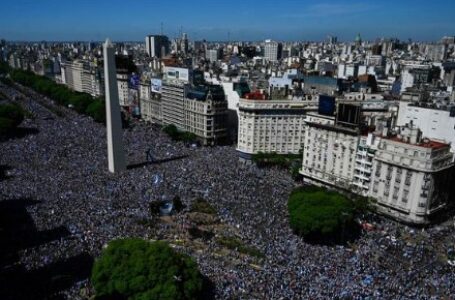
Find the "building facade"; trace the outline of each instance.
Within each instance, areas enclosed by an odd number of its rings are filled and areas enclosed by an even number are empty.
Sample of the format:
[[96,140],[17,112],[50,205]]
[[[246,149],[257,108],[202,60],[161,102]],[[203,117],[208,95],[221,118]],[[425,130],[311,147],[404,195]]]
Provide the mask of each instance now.
[[277,61],[282,58],[281,57],[282,48],[282,44],[275,41],[270,40],[266,40],[265,42],[264,49],[264,58],[268,61],[273,62]]
[[406,222],[417,224],[423,224],[428,223],[433,215],[439,212],[447,206],[453,197],[453,175],[453,155],[450,151],[450,145],[422,138],[421,132],[417,127],[405,126],[400,128],[397,135],[385,137],[381,136],[374,156],[369,195],[377,200],[377,206],[379,211]]
[[66,85],[70,88],[75,91],[87,93],[91,95],[96,97],[104,94],[104,79],[102,75],[102,70],[93,64],[88,61],[82,60],[77,60],[73,61],[67,62],[61,64],[61,73],[62,83]]
[[455,107],[447,106],[438,108],[436,107],[421,106],[417,103],[413,103],[404,101],[401,100],[398,114],[397,125],[403,126],[408,123],[411,123],[422,130],[424,136],[451,144],[451,149],[455,154]]
[[337,125],[335,117],[316,114],[308,114],[305,124],[305,134],[302,167],[299,173],[304,176],[304,180],[308,182],[313,183],[334,186],[345,189],[349,189],[353,182],[355,162],[359,138],[359,130],[348,128]]
[[242,158],[250,159],[252,154],[260,152],[268,153],[275,152],[281,154],[298,154],[303,148],[305,132],[304,127],[305,116],[308,111],[313,111],[317,109],[317,104],[312,102],[297,100],[260,100],[240,99],[239,104],[239,123],[237,148]]

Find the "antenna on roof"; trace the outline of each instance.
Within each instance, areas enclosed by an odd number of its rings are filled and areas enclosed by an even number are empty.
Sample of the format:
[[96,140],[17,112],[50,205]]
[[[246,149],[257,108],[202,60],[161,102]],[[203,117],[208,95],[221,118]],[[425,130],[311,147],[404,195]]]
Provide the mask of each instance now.
[[228,39],[228,43],[230,43],[230,32],[228,29],[227,35]]
[[163,23],[162,21],[160,25],[161,29],[161,35],[163,35]]

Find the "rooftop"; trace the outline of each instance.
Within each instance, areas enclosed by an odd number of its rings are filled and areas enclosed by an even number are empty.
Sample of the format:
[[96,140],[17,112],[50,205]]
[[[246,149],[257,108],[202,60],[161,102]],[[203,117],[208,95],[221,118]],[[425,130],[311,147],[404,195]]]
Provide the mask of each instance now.
[[405,141],[407,140],[402,139],[397,136],[392,136],[394,137],[382,137],[385,139],[391,140],[391,141],[403,143],[420,147],[433,149],[434,150],[438,150],[444,148],[449,147],[449,144],[433,140],[425,139],[427,138],[422,139],[419,143],[415,143],[415,144]]

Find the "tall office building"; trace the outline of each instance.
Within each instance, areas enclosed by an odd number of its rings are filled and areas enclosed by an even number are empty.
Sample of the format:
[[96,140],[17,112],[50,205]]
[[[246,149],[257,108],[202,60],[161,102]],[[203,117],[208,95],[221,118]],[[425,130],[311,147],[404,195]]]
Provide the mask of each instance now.
[[156,57],[160,58],[168,54],[170,46],[170,42],[167,36],[163,35],[149,35],[145,38],[146,50],[147,54],[151,57]]
[[271,40],[267,40],[265,41],[264,52],[264,58],[269,61],[273,62],[278,60],[281,59],[282,49],[282,44]]
[[190,81],[190,71],[188,68],[172,67],[164,67],[161,99],[162,111],[162,121],[164,125],[174,124],[179,130],[185,130],[184,109],[185,90],[187,85]]

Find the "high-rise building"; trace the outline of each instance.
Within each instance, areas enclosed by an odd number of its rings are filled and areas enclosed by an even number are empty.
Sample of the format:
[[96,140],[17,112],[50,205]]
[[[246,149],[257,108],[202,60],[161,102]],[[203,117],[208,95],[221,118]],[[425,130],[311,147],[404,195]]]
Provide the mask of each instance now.
[[265,42],[264,49],[264,58],[269,61],[273,62],[277,61],[281,59],[282,51],[282,44],[275,41],[270,40],[266,40]]
[[164,125],[174,124],[179,130],[185,130],[184,100],[185,98],[186,85],[190,82],[190,71],[188,68],[174,67],[169,67],[165,66],[163,72],[163,80],[161,98],[162,121]]
[[163,57],[169,53],[170,43],[170,42],[167,36],[163,35],[148,35],[145,39],[146,51],[150,58],[151,57],[155,57],[159,58]]

